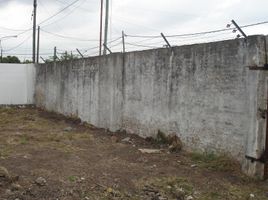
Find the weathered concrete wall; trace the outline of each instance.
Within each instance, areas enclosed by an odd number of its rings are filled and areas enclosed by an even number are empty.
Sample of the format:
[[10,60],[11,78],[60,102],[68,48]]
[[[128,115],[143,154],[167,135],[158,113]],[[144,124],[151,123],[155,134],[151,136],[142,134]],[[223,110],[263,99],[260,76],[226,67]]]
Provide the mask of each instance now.
[[[142,136],[154,136],[158,130],[168,133],[176,133],[182,140],[186,148],[191,149],[214,151],[228,153],[243,162],[246,154],[255,157],[259,156],[264,147],[265,129],[265,120],[259,116],[259,108],[266,109],[265,98],[267,90],[266,72],[249,70],[246,66],[253,65],[263,65],[265,61],[265,36],[251,36],[246,44],[243,39],[177,47],[172,49],[161,49],[123,54],[115,54],[104,57],[98,57],[75,61],[41,65],[37,67],[36,101],[37,105],[58,112],[68,115],[74,115],[96,126],[113,130],[125,129],[129,132],[138,134]],[[262,169],[263,165],[253,165],[245,161],[245,169],[250,174],[261,175],[256,172],[257,167]]]
[[37,77],[35,97],[37,105],[45,108],[49,110],[58,112],[66,115],[79,117],[84,121],[90,122],[96,126],[116,130],[120,129],[122,120],[122,59],[120,54],[104,57],[99,57],[83,60],[78,60],[71,62],[52,63],[48,65],[41,65],[37,67]]

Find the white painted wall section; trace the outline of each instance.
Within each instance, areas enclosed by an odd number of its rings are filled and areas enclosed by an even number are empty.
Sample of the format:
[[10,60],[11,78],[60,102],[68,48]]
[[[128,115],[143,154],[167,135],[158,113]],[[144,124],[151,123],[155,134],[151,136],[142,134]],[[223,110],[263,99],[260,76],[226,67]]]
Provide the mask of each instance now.
[[32,64],[0,64],[0,105],[16,105],[33,104],[34,102],[34,97],[33,99],[34,94],[35,74],[35,66]]

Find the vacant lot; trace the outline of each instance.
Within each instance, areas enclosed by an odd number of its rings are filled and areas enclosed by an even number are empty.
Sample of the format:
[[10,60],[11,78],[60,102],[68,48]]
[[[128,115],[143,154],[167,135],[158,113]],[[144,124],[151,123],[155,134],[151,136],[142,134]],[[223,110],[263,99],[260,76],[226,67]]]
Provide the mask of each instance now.
[[216,156],[212,154],[187,153],[182,151],[178,153],[169,153],[167,148],[162,145],[163,150],[159,153],[143,153],[138,150],[143,148],[156,149],[159,145],[132,135],[121,133],[113,134],[105,130],[92,127],[86,124],[82,124],[77,120],[68,119],[63,116],[28,107],[26,108],[0,108],[0,199],[23,200],[29,200],[33,199],[44,200],[114,199],[129,199],[160,200],[169,199],[188,200],[192,199],[211,200],[220,199],[224,200],[239,199],[243,200],[250,199],[257,199],[261,200],[268,199],[268,183],[247,178],[240,173],[238,164],[223,156]]

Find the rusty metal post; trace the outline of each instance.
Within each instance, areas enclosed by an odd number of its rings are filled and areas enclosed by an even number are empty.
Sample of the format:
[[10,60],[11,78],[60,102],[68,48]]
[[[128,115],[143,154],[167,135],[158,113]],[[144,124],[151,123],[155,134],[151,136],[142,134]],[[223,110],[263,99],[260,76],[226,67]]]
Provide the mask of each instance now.
[[[267,101],[266,105],[267,103],[266,110],[266,132],[265,147],[265,153],[264,151],[265,155],[264,155],[267,159],[268,155],[268,89],[267,91],[267,100],[265,101]],[[264,164],[264,179],[267,179],[268,177],[268,164],[266,161]]]

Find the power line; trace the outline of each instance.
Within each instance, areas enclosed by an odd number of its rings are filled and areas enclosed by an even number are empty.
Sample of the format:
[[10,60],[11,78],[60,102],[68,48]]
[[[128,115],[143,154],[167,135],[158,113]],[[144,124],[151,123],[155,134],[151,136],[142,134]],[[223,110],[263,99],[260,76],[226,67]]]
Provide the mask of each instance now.
[[[43,7],[46,13],[48,13],[48,16],[52,15],[51,14],[51,13],[43,3],[42,1],[44,0],[39,0],[39,5],[40,3],[41,7]],[[62,27],[57,23],[57,25],[60,29]]]
[[113,40],[108,42],[108,44],[110,44],[122,39],[122,37],[119,37]]
[[[92,11],[93,10],[89,10],[83,7],[79,7],[82,5],[80,5],[79,4],[78,9],[82,10],[91,14],[93,14]],[[61,4],[67,5],[66,4],[68,3],[61,0],[55,0],[58,2]]]
[[257,23],[241,26],[239,27],[244,28],[260,25],[267,24],[268,22],[268,21],[265,21]]
[[11,31],[17,32],[26,31],[29,29],[13,29],[4,27],[0,27],[0,29]]
[[[96,39],[83,39],[75,37],[64,35],[50,32],[43,29],[41,29],[42,31],[48,34],[58,37],[65,39],[68,39],[80,41],[92,42],[96,42],[100,40]],[[115,38],[114,40],[108,42],[108,44],[114,43],[115,42],[121,39],[121,37],[117,37],[119,38]]]
[[[227,33],[223,32],[215,35],[205,36],[190,38],[184,38],[169,40],[170,43],[174,45],[171,46],[183,45],[181,44],[188,44],[195,43],[192,41],[197,41],[197,40],[201,42],[205,42],[209,39],[217,37],[224,35],[229,35],[234,33]],[[130,45],[138,47],[155,48],[157,48],[157,45],[159,48],[163,47],[163,44],[164,42],[162,38],[148,38],[147,39],[136,41],[129,42]],[[154,42],[146,43],[151,40],[155,40],[156,39],[159,41]],[[219,38],[218,38],[217,41],[221,39]],[[204,41],[205,39],[206,41]]]
[[40,25],[46,22],[60,14],[60,13],[64,11],[70,7],[75,4],[79,1],[81,0],[75,0],[75,1],[65,7],[51,16],[40,22],[38,25]]
[[109,47],[112,48],[122,44],[122,41],[119,42]]
[[[220,29],[208,31],[199,32],[174,35],[167,35],[166,37],[172,38],[173,36],[174,40],[177,37],[182,39],[179,41],[174,41],[174,43],[177,42],[181,43],[180,42],[184,43],[185,41],[190,42],[193,40],[197,40],[208,39],[213,37],[217,37],[220,35],[227,34],[223,32],[234,30],[234,28],[227,28],[223,29]],[[128,45],[136,47],[153,48],[157,48],[159,47],[152,44],[161,44],[161,41],[153,43],[145,43],[149,41],[150,40],[159,39],[162,37],[159,35],[127,35],[125,36],[136,38],[145,38],[145,39],[135,42],[136,41],[131,42],[127,42]],[[50,32],[43,29],[42,30],[42,31],[51,35],[58,37],[74,40],[83,41],[98,41],[98,39],[94,39],[90,40],[69,36],[59,34]],[[266,24],[268,24],[268,21],[264,21],[262,22],[255,23],[242,26],[241,27],[241,28],[245,28]],[[7,52],[18,48],[22,45],[27,41],[29,40],[31,36],[29,36],[24,40],[16,46],[6,50],[4,51]],[[31,30],[31,29],[22,30],[16,29],[11,29],[9,30],[16,31],[24,31],[16,35],[20,35],[25,33]],[[218,32],[222,32],[222,33],[215,36],[214,35],[210,35],[203,37],[199,37],[202,35],[217,33],[220,33]],[[111,44],[121,39],[121,37],[119,37],[107,43]],[[83,51],[87,52],[87,51],[96,49],[99,47],[98,46],[87,49],[83,50]],[[65,7],[65,9],[66,9],[72,5],[73,5],[80,0],[77,0]],[[56,13],[50,17],[45,20],[47,21],[58,14]],[[118,46],[121,42],[111,46],[114,47]],[[8,30],[9,28],[0,27],[1,30],[1,28],[6,29]],[[186,39],[190,37],[195,37],[191,39]],[[59,13],[63,11],[63,8],[62,10],[57,13]],[[44,23],[44,20],[43,22],[40,23]]]
[[[99,47],[100,46],[95,46],[90,48],[84,49],[82,49],[83,53],[85,53],[91,50],[98,49]],[[110,45],[112,43],[119,40],[120,39],[121,39],[121,37],[114,40],[109,42]],[[65,50],[61,49],[57,49],[63,52],[65,52]],[[113,46],[117,46],[122,42],[120,41],[120,43]]]
[[[233,28],[224,28],[226,29],[221,29],[208,31],[192,33],[181,34],[175,35],[168,35],[165,37],[181,37],[192,36],[208,34],[220,32],[223,32],[233,30]],[[126,34],[127,37],[140,38],[161,38],[161,36],[159,35],[130,35]],[[265,21],[261,22],[252,24],[248,24],[248,25],[241,26],[241,28],[245,28],[259,25],[266,24],[268,23],[268,21]]]
[[84,50],[84,53],[89,51],[90,50],[98,49],[99,47],[100,46],[97,46],[87,49]]
[[16,49],[26,42],[27,41],[33,36],[31,35],[28,37],[16,46],[9,49],[3,51],[6,52],[11,51]]
[[32,31],[32,28],[28,28],[30,29],[27,29],[22,32],[17,34],[17,36],[22,35],[30,31]]
[[99,41],[96,39],[90,39],[90,40],[78,38],[70,36],[63,35],[55,33],[50,32],[43,29],[41,29],[42,31],[48,34],[53,35],[57,37],[64,38],[65,39],[69,39],[81,41],[86,41],[90,42],[91,40],[91,42],[94,41]]
[[69,11],[71,12],[69,12],[60,18],[48,24],[42,26],[42,27],[46,27],[56,23],[59,22],[59,21],[64,19],[71,14],[80,6],[84,3],[85,3],[85,0],[83,0],[83,1],[71,10]]
[[[84,53],[90,50],[93,50],[99,48],[99,46],[94,46],[96,47],[89,48],[84,50],[83,49]],[[120,37],[117,38],[113,40],[108,42],[108,44],[111,44],[119,40],[119,39],[123,39]],[[118,46],[118,44],[115,45]],[[119,45],[121,42],[120,40],[120,42]]]
[[[75,0],[75,1],[70,4],[69,4],[65,7],[51,16],[40,22],[38,25],[40,25],[50,20],[58,15],[62,12],[69,8],[70,7],[75,4],[79,1],[81,0]],[[21,35],[33,29],[30,28],[29,29],[23,30],[24,31],[16,35]],[[15,49],[22,45],[25,42],[30,38],[26,38],[28,39],[24,41],[15,47],[14,48]],[[58,36],[61,37],[62,37],[62,35],[57,34],[53,34]],[[13,48],[7,50],[5,51],[13,50]],[[70,38],[69,36],[69,39],[73,39],[75,38]],[[63,36],[64,37],[66,38],[66,36]],[[94,40],[97,41],[99,40]],[[79,40],[81,40],[80,38]],[[85,41],[84,39],[83,41]]]
[[[29,53],[7,53],[3,52],[3,54],[8,55],[12,55],[25,56],[23,55],[27,56],[31,56],[33,54]],[[53,55],[50,53],[41,53],[38,55]]]
[[125,43],[132,46],[140,47],[151,48],[160,48],[157,46],[153,46],[141,45],[127,42]]

